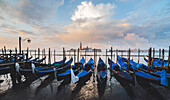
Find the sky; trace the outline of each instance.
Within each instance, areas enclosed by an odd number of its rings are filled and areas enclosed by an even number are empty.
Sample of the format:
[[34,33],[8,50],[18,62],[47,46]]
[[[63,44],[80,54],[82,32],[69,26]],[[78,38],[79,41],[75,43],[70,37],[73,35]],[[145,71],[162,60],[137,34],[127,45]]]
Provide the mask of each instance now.
[[23,40],[27,38],[31,38],[31,43],[27,43],[26,41],[22,41],[22,48],[30,47],[30,49],[45,48],[50,48],[60,50],[64,47],[67,49],[74,48],[78,48],[81,40],[84,47],[88,46],[93,48],[108,49],[112,47],[115,49],[126,49],[130,48],[133,49],[137,48],[144,49],[149,49],[149,47],[153,47],[157,49],[162,48],[168,48],[170,45],[170,0],[0,0],[0,47],[6,46],[8,48],[13,49],[18,46],[18,38],[22,37]]

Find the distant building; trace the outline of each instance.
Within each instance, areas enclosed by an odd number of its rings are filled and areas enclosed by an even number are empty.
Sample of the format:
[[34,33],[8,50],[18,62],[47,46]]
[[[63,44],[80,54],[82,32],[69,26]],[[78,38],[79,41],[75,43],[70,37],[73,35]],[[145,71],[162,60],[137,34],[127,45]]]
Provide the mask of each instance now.
[[[81,41],[80,44],[80,50],[82,51],[91,52],[95,52],[93,51],[95,50],[90,47],[89,49],[88,45],[86,48],[83,48]],[[97,50],[97,52],[102,52],[102,50],[101,49],[94,49]]]
[[[83,48],[82,43],[81,41],[80,44],[79,50],[82,51],[90,52],[94,52],[94,49],[93,48],[86,46],[88,47]],[[73,52],[78,50],[76,49],[70,48],[72,49],[66,51],[69,52]],[[102,50],[100,49],[95,49],[97,52],[102,52]]]

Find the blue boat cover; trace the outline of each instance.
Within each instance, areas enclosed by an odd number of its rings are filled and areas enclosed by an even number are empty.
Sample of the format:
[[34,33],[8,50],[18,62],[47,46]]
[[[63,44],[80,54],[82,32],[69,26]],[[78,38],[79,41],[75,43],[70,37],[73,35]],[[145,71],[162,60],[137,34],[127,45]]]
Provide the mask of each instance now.
[[160,75],[161,79],[160,84],[165,85],[163,86],[168,86],[168,83],[166,70],[162,70],[161,74]]
[[123,70],[121,69],[123,68],[116,63],[113,63],[108,57],[108,62],[111,68],[114,69],[117,65],[119,68],[119,70]]
[[[154,74],[158,74],[161,75],[162,71],[158,71],[154,72]],[[166,73],[167,76],[170,76],[170,73]]]
[[[85,66],[83,66],[83,70],[76,75],[77,77],[81,77],[86,75],[91,72],[87,71],[84,70]],[[85,64],[91,64],[91,70],[93,67],[93,59],[91,57],[90,60]],[[89,70],[90,70],[90,69],[89,68]]]
[[[153,65],[158,67],[162,67],[162,64],[156,63],[158,62],[153,62]],[[144,58],[144,59],[148,64],[148,59]],[[152,62],[151,60],[151,64],[152,66]]]
[[140,71],[139,71],[134,74],[141,76],[142,77],[154,79],[160,79],[160,84],[166,86],[168,86],[167,76],[166,75],[166,71],[164,70],[162,70],[161,73],[160,77],[162,78],[159,78],[144,72]]
[[155,79],[161,79],[159,78],[149,74],[142,71],[137,71],[139,72],[135,72],[135,74],[142,77]]
[[[149,74],[142,71],[135,72],[136,75],[146,78],[156,79],[160,79],[160,84],[165,85],[163,86],[168,86],[168,83],[166,74],[167,74],[165,70],[162,70],[160,76],[162,78],[156,77],[154,76]],[[131,60],[130,59],[131,63],[138,65],[136,68],[140,66],[140,64],[136,63]],[[120,58],[120,57],[119,56],[119,58]],[[119,59],[118,58],[118,60],[119,60]]]
[[106,64],[104,62],[100,57],[99,59],[97,69],[99,69],[99,66],[104,66],[105,71],[107,68]]
[[122,68],[128,69],[128,64],[119,59],[117,59],[119,64],[120,64],[120,66],[124,67]]
[[[71,74],[71,70],[69,69],[63,73],[59,74],[59,76],[61,76]],[[79,63],[83,63],[79,66],[82,67],[85,61],[84,57],[79,61]],[[76,65],[75,64],[71,67],[74,68]],[[74,73],[76,71],[72,69]]]
[[79,74],[75,76],[80,77],[81,77],[86,75],[90,72],[83,70],[79,73],[77,73]]
[[65,67],[71,64],[73,60],[72,56],[71,59],[65,63],[62,64],[58,66],[55,66],[60,69],[61,66],[66,65]]
[[[71,69],[69,69],[63,73],[62,73],[57,76],[62,76],[66,75],[71,74]],[[75,70],[72,71],[75,72]]]
[[[93,64],[93,60],[91,57],[90,59],[87,63],[87,64]],[[86,66],[83,66],[83,70],[85,67]],[[93,66],[93,65],[91,67],[92,70]]]
[[[147,69],[149,67],[147,66],[146,65],[141,63],[137,63],[131,60],[129,60],[129,63],[133,65],[137,68]],[[153,66],[150,66],[150,69],[153,69]]]

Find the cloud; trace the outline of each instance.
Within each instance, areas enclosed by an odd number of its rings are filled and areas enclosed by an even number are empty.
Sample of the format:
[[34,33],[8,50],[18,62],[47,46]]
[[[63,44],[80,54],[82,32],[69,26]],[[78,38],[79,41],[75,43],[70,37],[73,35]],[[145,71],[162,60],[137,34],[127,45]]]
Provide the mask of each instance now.
[[135,34],[133,33],[127,33],[127,35],[125,37],[126,40],[132,40]]
[[33,35],[35,34],[30,31],[22,30],[15,30],[8,28],[6,28],[6,32],[7,30],[8,32],[14,34],[12,33],[23,35]]
[[56,9],[60,6],[64,4],[64,0],[54,0],[50,1],[46,0],[19,0],[19,1],[15,6],[11,5],[8,1],[2,0],[0,5],[0,9],[3,11],[6,16],[11,17],[12,15],[12,19],[18,20],[22,22],[34,24],[39,23],[45,20],[50,17],[51,17],[51,14],[55,15],[54,14],[56,13]]
[[74,12],[74,13],[71,18],[73,22],[74,21],[87,21],[96,19],[101,20],[99,19],[107,18],[107,16],[109,16],[114,13],[109,11],[111,10],[116,7],[115,6],[115,5],[109,3],[107,4],[103,4],[102,3],[100,4],[95,5],[91,3],[93,2],[88,2],[84,1],[85,2],[81,2],[81,4],[77,6],[77,8]]

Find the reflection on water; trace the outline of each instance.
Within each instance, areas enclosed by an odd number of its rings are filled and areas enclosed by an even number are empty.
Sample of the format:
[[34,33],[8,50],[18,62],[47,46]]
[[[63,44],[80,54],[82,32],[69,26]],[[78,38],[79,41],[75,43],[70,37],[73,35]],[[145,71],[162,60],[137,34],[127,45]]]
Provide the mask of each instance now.
[[16,88],[11,88],[11,86],[10,77],[6,78],[7,76],[1,76],[1,80],[4,77],[6,77],[3,79],[8,79],[1,83],[0,87],[3,92],[1,90],[0,96],[0,100],[17,100],[21,99],[30,100],[57,100],[55,99],[62,100],[79,100],[79,99],[83,100],[89,99],[87,100],[99,99],[104,100],[102,99],[108,100],[112,99],[117,100],[123,99],[124,100],[135,100],[142,99],[140,100],[149,99],[157,99],[161,100],[165,99],[169,100],[170,91],[166,88],[147,83],[148,84],[143,84],[137,83],[137,85],[136,86],[132,86],[127,84],[125,84],[118,80],[113,77],[110,80],[110,72],[106,75],[108,76],[107,80],[103,85],[99,86],[99,85],[95,79],[95,83],[93,80],[95,78],[92,74],[90,78],[90,79],[82,83],[71,84],[69,80],[59,81],[59,82],[54,80],[54,77],[49,75],[41,77],[41,79],[37,79],[33,80],[28,83],[25,83],[21,85]]

